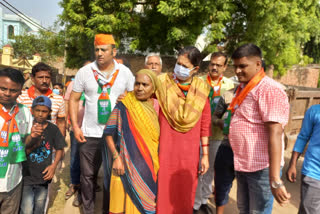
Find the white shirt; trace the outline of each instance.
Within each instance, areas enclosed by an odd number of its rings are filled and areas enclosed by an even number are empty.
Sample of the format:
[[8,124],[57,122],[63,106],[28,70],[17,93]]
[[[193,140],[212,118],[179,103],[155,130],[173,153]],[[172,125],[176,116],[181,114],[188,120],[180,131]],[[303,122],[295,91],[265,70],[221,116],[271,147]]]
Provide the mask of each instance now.
[[[73,91],[78,92],[85,92],[85,109],[83,121],[81,129],[85,137],[94,137],[101,138],[103,134],[103,130],[106,124],[99,124],[97,114],[98,108],[97,104],[99,96],[98,90],[99,86],[93,74],[93,69],[99,73],[104,76],[100,71],[95,61],[81,68],[76,75],[73,87]],[[123,65],[117,63],[114,59],[114,69],[111,74],[107,80],[107,82],[110,82],[113,76],[112,74],[119,69],[119,72],[115,81],[112,87],[109,95],[111,103],[112,110],[116,104],[117,98],[126,91],[133,91],[134,83],[135,79],[130,69]]]

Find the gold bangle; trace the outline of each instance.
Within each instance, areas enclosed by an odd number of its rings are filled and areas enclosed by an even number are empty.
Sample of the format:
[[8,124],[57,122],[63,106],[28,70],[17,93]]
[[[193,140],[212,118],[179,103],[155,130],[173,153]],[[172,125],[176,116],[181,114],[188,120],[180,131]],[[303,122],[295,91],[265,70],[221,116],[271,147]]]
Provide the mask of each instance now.
[[115,160],[120,156],[118,152],[116,155],[116,156],[117,157],[113,156],[113,160]]

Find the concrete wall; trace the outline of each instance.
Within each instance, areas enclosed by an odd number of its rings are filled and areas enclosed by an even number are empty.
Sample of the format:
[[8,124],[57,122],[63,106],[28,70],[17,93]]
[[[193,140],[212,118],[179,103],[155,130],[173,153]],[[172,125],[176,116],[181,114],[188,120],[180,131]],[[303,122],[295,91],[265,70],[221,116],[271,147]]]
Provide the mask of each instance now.
[[313,64],[305,67],[296,66],[294,67],[290,70],[283,76],[275,79],[281,83],[286,85],[299,86],[306,87],[317,88],[318,85],[319,75],[320,66],[318,65]]

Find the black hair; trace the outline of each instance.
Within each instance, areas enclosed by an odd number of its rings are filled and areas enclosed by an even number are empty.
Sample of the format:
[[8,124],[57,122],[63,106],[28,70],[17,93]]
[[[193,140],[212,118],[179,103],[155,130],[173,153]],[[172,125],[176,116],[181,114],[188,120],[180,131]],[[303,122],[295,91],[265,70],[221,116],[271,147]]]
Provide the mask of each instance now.
[[226,53],[220,52],[215,52],[211,54],[211,58],[209,59],[212,59],[218,57],[224,57],[225,59],[224,65],[226,65],[228,61],[228,57]]
[[23,87],[25,80],[21,71],[11,68],[5,68],[0,70],[0,77],[7,77],[12,81],[16,83],[21,85],[21,89]]
[[192,46],[188,46],[182,49],[178,52],[178,56],[179,56],[187,54],[187,56],[193,66],[200,66],[200,64],[202,60],[202,56],[200,52],[196,47]]
[[251,43],[247,43],[249,44],[245,44],[237,48],[232,55],[231,59],[239,59],[243,57],[257,57],[262,58],[262,53],[261,49],[257,46]]
[[32,67],[32,76],[35,77],[36,73],[40,71],[48,71],[51,76],[52,74],[52,68],[48,65],[42,62],[40,62],[38,63]]
[[62,84],[60,83],[55,83],[54,82],[53,87],[57,85],[58,86],[62,89],[64,88]]

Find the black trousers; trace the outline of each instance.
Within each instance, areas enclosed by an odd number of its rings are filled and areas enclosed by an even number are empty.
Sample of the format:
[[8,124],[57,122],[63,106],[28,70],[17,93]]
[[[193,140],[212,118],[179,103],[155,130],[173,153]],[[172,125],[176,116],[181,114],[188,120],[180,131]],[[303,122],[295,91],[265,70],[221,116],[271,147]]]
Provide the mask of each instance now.
[[94,214],[94,208],[95,196],[96,181],[99,169],[101,165],[102,159],[102,148],[103,138],[98,138],[86,137],[87,142],[79,144],[80,164],[81,173],[80,177],[81,193],[81,198],[83,205],[83,214]]

